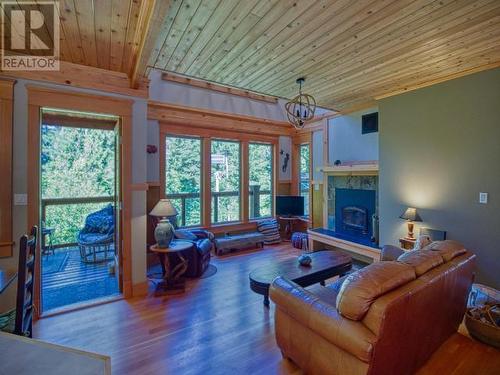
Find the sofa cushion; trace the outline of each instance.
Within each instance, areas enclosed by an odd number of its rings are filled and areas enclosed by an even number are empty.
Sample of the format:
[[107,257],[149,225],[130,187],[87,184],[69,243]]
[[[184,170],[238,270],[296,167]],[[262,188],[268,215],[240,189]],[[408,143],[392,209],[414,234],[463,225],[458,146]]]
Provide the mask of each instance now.
[[456,241],[450,240],[443,241],[436,241],[425,247],[423,250],[429,250],[437,253],[443,258],[444,262],[448,262],[452,259],[460,255],[465,254],[466,250],[462,244]]
[[405,253],[398,257],[397,261],[408,265],[413,267],[415,271],[417,277],[438,266],[443,264],[443,259],[439,254],[428,251],[420,251],[409,251]]
[[373,301],[380,296],[416,278],[414,268],[405,264],[394,261],[385,261],[383,262],[376,262],[349,275],[342,285],[339,293],[337,297],[336,306],[342,316],[353,320],[361,320],[369,309]]

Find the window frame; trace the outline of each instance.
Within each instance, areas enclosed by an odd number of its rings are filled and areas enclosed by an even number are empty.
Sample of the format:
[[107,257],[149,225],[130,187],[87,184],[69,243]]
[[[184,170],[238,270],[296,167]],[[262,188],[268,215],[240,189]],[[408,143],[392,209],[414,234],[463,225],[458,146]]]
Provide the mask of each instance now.
[[[305,216],[311,216],[311,183],[312,179],[311,170],[311,156],[312,158],[311,151],[312,151],[310,142],[305,142],[298,145],[298,151],[298,195],[301,196],[303,191],[302,188],[303,182],[307,181],[308,186],[307,195],[307,201],[308,199],[307,206],[308,210],[303,212]],[[302,151],[303,147],[308,149],[309,157],[307,169],[308,169],[308,179],[303,181],[302,176],[302,168],[301,170],[302,164]],[[303,203],[306,205],[306,202]]]
[[[239,183],[238,190],[239,194],[238,219],[229,221],[212,221],[212,206],[210,212],[210,225],[215,226],[238,223],[242,222],[244,220],[243,215],[243,210],[242,191],[244,184],[242,176],[242,172],[244,168],[242,160],[243,152],[242,146],[242,142],[238,140],[229,139],[221,138],[210,138],[210,172],[212,172],[212,162],[211,158],[212,152],[212,146],[213,142],[223,142],[234,143],[238,144],[238,163],[240,168],[239,173]],[[206,182],[210,185],[210,200],[212,205],[213,194],[211,184],[212,186],[212,173],[210,173],[210,180]]]
[[[249,214],[249,185],[248,181],[249,173],[248,158],[249,143],[255,143],[268,144],[272,146],[272,208],[271,217],[275,216],[275,206],[274,201],[276,196],[277,174],[278,167],[276,153],[278,148],[279,136],[241,133],[198,127],[187,127],[173,123],[160,121],[159,125],[160,129],[160,197],[165,198],[165,178],[166,168],[165,137],[169,136],[176,137],[200,138],[202,142],[202,157],[201,161],[202,175],[201,183],[202,187],[202,224],[195,227],[212,230],[215,232],[254,228],[255,222],[264,218],[258,218],[250,219]],[[211,144],[212,140],[240,142],[240,220],[232,222],[212,223],[211,216],[212,197],[211,192]]]
[[[275,212],[275,195],[276,197],[275,188],[276,184],[275,177],[276,172],[277,174],[275,155],[275,145],[271,143],[249,141],[247,150],[248,160],[250,159],[250,145],[263,145],[270,146],[271,150],[271,161],[270,159],[271,167],[271,180],[270,184],[271,198],[271,211],[269,216],[251,217],[250,215],[250,207],[248,213],[248,217],[249,221],[255,221],[273,217]],[[248,204],[250,204],[250,184],[248,180],[247,185],[248,195],[247,199]],[[250,175],[250,165],[248,165],[247,170],[249,177]]]
[[196,228],[202,226],[204,221],[203,202],[203,196],[204,174],[203,172],[204,168],[204,145],[203,138],[198,136],[188,135],[183,135],[166,133],[165,135],[161,137],[163,147],[160,147],[163,161],[163,167],[160,168],[163,172],[163,176],[160,172],[161,183],[160,181],[161,190],[160,195],[163,198],[169,198],[166,192],[166,188],[167,176],[166,172],[167,164],[167,154],[166,154],[168,150],[166,146],[167,139],[168,137],[172,138],[195,139],[200,141],[200,152],[199,156],[200,170],[200,190],[199,194],[200,204],[200,223],[193,225],[179,225],[179,228]]

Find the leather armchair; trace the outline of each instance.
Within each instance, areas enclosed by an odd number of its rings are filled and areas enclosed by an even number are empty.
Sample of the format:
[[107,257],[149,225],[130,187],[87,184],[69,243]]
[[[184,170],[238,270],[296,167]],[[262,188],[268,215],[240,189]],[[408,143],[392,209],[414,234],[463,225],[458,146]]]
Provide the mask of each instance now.
[[187,277],[194,277],[192,278],[200,277],[207,269],[210,262],[214,236],[211,232],[199,229],[187,230],[196,237],[196,239],[190,240],[183,238],[182,239],[193,243],[193,247],[190,249],[183,252],[183,256],[188,260],[188,267],[184,275]]

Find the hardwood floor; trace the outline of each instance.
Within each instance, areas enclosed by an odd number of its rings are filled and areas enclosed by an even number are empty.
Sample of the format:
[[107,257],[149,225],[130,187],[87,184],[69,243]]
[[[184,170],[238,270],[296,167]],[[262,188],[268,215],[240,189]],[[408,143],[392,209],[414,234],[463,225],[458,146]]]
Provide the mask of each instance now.
[[[208,278],[189,281],[185,295],[140,298],[119,301],[39,320],[34,329],[34,337],[48,341],[112,356],[112,369],[114,374],[255,374],[298,374],[302,373],[290,362],[282,359],[274,340],[273,303],[270,310],[263,306],[262,297],[250,291],[248,277],[250,270],[274,259],[286,258],[298,254],[288,243],[260,250],[215,258],[212,262],[217,268],[217,273]],[[443,374],[498,374],[500,367],[500,352],[458,334],[450,338],[420,371],[418,375]]]

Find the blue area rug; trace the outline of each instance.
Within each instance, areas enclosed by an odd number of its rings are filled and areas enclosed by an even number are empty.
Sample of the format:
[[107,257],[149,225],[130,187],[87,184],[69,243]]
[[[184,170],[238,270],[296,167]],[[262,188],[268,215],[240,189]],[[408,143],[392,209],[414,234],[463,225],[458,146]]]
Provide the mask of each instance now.
[[42,256],[42,269],[44,274],[48,274],[63,271],[66,265],[69,258],[69,252],[64,252],[60,253],[56,252],[55,254],[45,255]]

